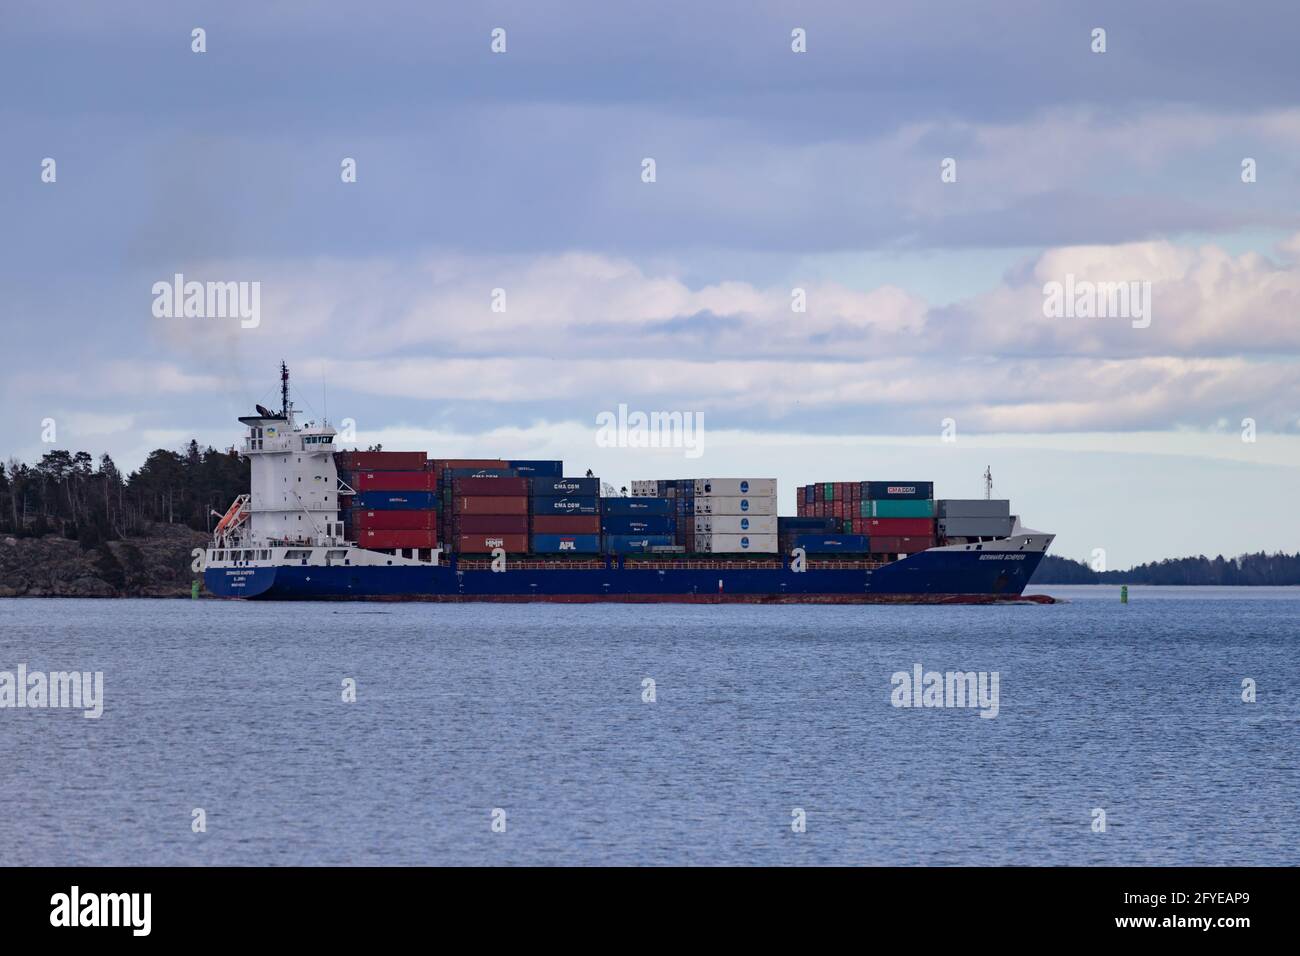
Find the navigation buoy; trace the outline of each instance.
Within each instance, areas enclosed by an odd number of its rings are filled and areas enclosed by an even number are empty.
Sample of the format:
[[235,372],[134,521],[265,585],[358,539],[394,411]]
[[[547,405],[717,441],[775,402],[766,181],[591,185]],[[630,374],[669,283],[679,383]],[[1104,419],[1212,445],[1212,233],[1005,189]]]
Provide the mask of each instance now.
[[1128,589],[1127,585],[1122,585],[1120,595],[1120,600],[1122,604],[1128,604]]
[[199,581],[196,579],[192,581],[191,592],[191,598],[197,600],[199,597],[199,590],[200,586]]

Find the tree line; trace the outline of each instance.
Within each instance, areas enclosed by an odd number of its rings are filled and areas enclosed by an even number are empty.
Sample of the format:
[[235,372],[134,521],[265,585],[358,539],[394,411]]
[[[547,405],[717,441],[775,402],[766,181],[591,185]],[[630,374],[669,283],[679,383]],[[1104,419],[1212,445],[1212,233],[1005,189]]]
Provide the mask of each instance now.
[[1300,585],[1300,553],[1295,554],[1258,552],[1233,558],[1200,556],[1168,559],[1142,564],[1127,570],[1095,571],[1086,563],[1053,555],[1046,555],[1031,580],[1035,584],[1131,584],[1164,585],[1287,586]]
[[221,451],[191,441],[181,452],[156,448],[138,469],[125,476],[106,453],[96,462],[89,453],[51,450],[32,466],[13,458],[0,467],[0,533],[16,536],[58,534],[80,541],[86,549],[106,541],[147,534],[152,523],[182,524],[199,531],[209,531],[217,519],[210,512],[224,512],[235,497],[249,490],[250,465],[233,450]]

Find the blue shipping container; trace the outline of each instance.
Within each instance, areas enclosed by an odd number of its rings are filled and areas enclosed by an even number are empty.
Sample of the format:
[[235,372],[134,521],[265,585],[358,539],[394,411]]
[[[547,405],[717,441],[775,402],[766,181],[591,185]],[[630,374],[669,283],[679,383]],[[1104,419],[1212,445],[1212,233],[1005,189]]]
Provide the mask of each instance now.
[[602,510],[605,515],[667,515],[673,512],[674,500],[669,498],[649,497],[610,497],[601,499]]
[[602,519],[602,532],[607,535],[616,535],[670,534],[675,530],[676,522],[672,515],[605,515]]
[[527,477],[560,477],[563,473],[563,461],[531,460],[515,461],[507,461],[508,466],[520,476]]
[[651,548],[659,546],[670,546],[675,543],[672,535],[608,535],[603,537],[603,547],[606,552],[616,554],[626,554],[648,552]]
[[869,481],[861,483],[862,497],[871,500],[904,499],[933,499],[933,482],[901,481]]
[[538,515],[569,514],[599,514],[599,499],[595,496],[572,495],[549,497],[534,497],[530,499],[530,505],[533,513]]
[[533,534],[531,540],[532,552],[540,554],[577,553],[600,553],[600,536],[593,534]]
[[460,478],[489,477],[493,478],[518,477],[518,473],[513,469],[504,467],[498,468],[487,467],[483,468],[449,468],[441,471],[441,480],[445,481],[451,479]]
[[778,518],[778,533],[820,532],[834,532],[842,521],[832,517],[783,516]]
[[439,508],[439,498],[435,492],[399,491],[368,491],[355,494],[353,501],[353,508],[363,510],[430,510]]
[[869,541],[867,536],[854,534],[844,535],[806,535],[797,535],[794,540],[794,548],[802,548],[809,553],[845,552],[850,553],[869,553]]
[[571,495],[590,496],[598,496],[600,491],[600,480],[596,478],[583,478],[546,476],[533,478],[531,482],[531,494],[540,497],[550,497]]

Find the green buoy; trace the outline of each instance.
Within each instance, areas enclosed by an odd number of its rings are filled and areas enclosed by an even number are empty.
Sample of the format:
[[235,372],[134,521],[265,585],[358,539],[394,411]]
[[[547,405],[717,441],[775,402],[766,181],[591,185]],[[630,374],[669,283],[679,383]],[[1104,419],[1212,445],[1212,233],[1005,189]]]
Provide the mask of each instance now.
[[1128,604],[1128,589],[1127,585],[1122,585],[1120,595],[1120,600],[1122,604]]
[[196,579],[192,581],[191,592],[191,598],[195,600],[199,599],[199,593],[200,585],[199,581]]

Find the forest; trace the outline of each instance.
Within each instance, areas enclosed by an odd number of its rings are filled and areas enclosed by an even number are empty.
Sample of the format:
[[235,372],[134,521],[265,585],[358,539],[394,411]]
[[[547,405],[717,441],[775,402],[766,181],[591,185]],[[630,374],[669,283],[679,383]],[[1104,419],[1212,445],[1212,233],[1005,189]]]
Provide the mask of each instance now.
[[33,465],[12,458],[0,468],[0,533],[19,538],[55,534],[79,541],[86,550],[104,542],[146,535],[153,523],[182,524],[198,531],[209,531],[217,519],[211,512],[223,513],[236,496],[249,490],[249,465],[236,452],[202,448],[193,439],[182,452],[160,449],[151,452],[139,469],[124,475],[107,453],[97,460],[85,451],[50,450]]
[[1127,570],[1094,571],[1086,563],[1048,554],[1043,560],[1032,579],[1032,584],[1100,584],[1289,586],[1300,585],[1300,553],[1292,555],[1284,553],[1268,554],[1261,552],[1233,558],[1197,556],[1165,559],[1136,566]]

